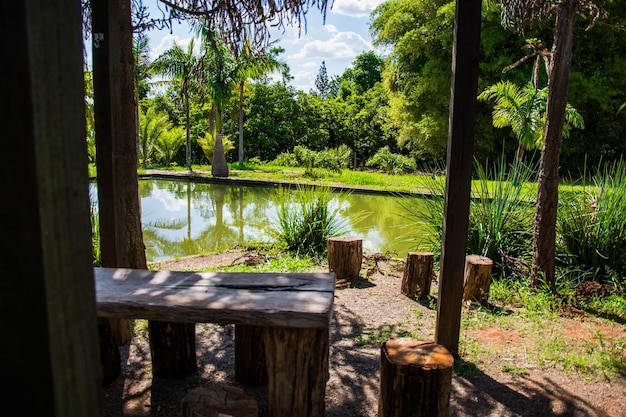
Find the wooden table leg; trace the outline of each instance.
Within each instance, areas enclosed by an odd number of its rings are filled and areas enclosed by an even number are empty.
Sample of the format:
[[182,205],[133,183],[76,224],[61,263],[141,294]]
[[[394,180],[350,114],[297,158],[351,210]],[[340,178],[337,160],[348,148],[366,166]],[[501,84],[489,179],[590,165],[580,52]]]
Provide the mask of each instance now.
[[313,329],[278,327],[267,327],[264,334],[266,359],[268,379],[268,409],[270,417],[325,417],[325,393],[326,383],[329,377],[329,328]]

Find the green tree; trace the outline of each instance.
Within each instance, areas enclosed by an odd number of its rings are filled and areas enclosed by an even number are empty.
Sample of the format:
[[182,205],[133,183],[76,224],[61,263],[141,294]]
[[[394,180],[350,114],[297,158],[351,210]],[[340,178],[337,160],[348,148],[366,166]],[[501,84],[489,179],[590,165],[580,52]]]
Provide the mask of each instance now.
[[190,106],[189,102],[191,90],[201,84],[204,77],[204,54],[196,55],[194,48],[195,44],[193,38],[189,43],[186,51],[174,42],[172,46],[158,57],[153,64],[156,73],[165,75],[170,78],[169,82],[176,84],[180,89],[180,95],[182,99],[185,111],[186,153],[186,167],[191,170],[191,135],[189,114]]
[[450,94],[451,63],[455,3],[450,1],[404,0],[390,0],[378,6],[373,12],[370,28],[376,45],[392,48],[384,70],[382,77],[389,96],[389,117],[398,131],[397,139],[398,145],[409,150],[418,160],[433,156],[445,155],[448,131],[448,118]]
[[[545,0],[530,2],[523,0],[504,0],[502,6],[502,26],[515,29],[521,32],[538,20],[552,13],[556,15],[552,53],[548,77],[548,96],[538,186],[533,247],[533,260],[531,274],[531,285],[538,285],[540,281],[545,281],[555,292],[556,288],[555,267],[555,248],[560,156],[570,82],[573,43],[574,17],[579,3],[574,0]],[[591,3],[585,3],[584,7],[591,12],[594,19],[602,16],[604,12]]]
[[244,131],[243,127],[244,121],[244,114],[243,110],[245,86],[249,79],[258,79],[270,72],[279,69],[288,71],[287,65],[277,59],[277,55],[285,51],[283,48],[275,47],[269,49],[269,51],[263,50],[255,50],[252,45],[251,41],[247,40],[236,58],[236,78],[238,89],[238,124],[239,128],[238,161],[240,165],[244,163]]
[[[522,88],[508,81],[502,81],[487,88],[477,97],[481,100],[494,100],[493,121],[494,127],[499,128],[510,127],[518,141],[517,160],[521,162],[523,150],[541,149],[544,130],[547,95],[547,89],[537,89],[532,81]],[[584,122],[582,116],[568,103],[566,109],[566,119],[563,129],[563,136],[568,138],[571,127],[584,128]]]
[[210,99],[215,111],[215,120],[216,138],[211,167],[212,177],[228,177],[229,172],[222,139],[223,133],[223,110],[228,101],[233,95],[237,80],[237,65],[233,55],[221,37],[220,33],[212,29],[205,19],[195,24],[195,31],[200,36],[204,53],[203,71],[206,76],[204,83],[206,93]]
[[147,110],[143,110],[142,106],[139,106],[139,157],[142,165],[145,169],[155,150],[155,146],[160,137],[163,133],[172,129],[172,124],[166,113],[160,112],[153,106],[148,107]]
[[134,73],[135,83],[138,101],[139,101],[147,97],[151,90],[151,85],[150,81],[152,77],[152,64],[149,57],[150,48],[148,36],[143,33],[136,33],[133,38],[133,54],[135,62]]
[[183,126],[179,126],[163,132],[157,139],[154,145],[155,150],[157,153],[163,160],[166,167],[170,166],[175,155],[183,144],[185,143],[186,135]]
[[314,94],[318,94],[321,98],[326,98],[330,90],[330,80],[327,73],[327,69],[325,65],[325,61],[323,61],[320,67],[317,75],[315,81],[315,86],[316,90],[315,90]]
[[351,67],[347,68],[341,76],[341,79],[354,82],[358,88],[356,93],[361,94],[373,87],[382,80],[383,59],[373,51],[367,51],[358,55],[352,63]]

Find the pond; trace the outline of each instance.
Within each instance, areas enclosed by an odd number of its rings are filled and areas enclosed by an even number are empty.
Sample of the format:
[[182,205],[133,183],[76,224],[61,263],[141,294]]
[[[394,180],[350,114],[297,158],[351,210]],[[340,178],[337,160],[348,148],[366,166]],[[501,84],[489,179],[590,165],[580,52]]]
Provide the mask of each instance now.
[[[273,242],[271,227],[276,224],[281,191],[278,187],[195,182],[187,180],[139,179],[139,186],[142,215],[142,224],[147,260],[151,262],[199,254],[224,251],[239,245],[261,242]],[[346,236],[357,236],[363,239],[364,254],[389,252],[392,256],[404,258],[409,251],[416,250],[416,240],[421,236],[414,219],[406,218],[406,199],[411,198],[411,204],[420,204],[424,201],[418,197],[408,197],[352,192],[335,192],[329,204],[336,208]],[[291,188],[288,193],[297,193],[302,191]],[[95,183],[91,195],[97,196]]]

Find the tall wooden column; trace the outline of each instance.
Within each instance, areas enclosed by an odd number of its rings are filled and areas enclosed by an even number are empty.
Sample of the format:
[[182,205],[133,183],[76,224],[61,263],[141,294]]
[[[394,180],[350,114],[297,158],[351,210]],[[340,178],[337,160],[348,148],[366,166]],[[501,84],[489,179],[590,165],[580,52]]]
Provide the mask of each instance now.
[[449,135],[447,151],[447,161],[442,253],[437,307],[436,342],[444,346],[453,354],[458,353],[465,260],[467,241],[470,195],[476,113],[481,15],[481,0],[456,0],[456,10],[452,70],[452,90],[450,108]]
[[0,167],[4,204],[0,205],[0,228],[4,237],[0,242],[0,264],[4,273],[0,283],[0,308],[5,322],[0,350],[3,365],[3,385],[0,395],[3,415],[14,416],[23,414],[57,416],[102,416],[102,404],[96,323],[95,294],[91,251],[85,120],[81,22],[81,2],[77,0],[15,0],[0,2],[0,50],[3,54],[0,66],[0,124],[2,128],[3,161]]

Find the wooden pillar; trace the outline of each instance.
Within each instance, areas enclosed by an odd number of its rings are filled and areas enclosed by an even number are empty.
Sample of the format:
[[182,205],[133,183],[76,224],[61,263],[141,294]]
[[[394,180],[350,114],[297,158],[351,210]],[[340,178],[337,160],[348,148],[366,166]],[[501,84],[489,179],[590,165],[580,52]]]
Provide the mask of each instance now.
[[441,265],[438,292],[435,341],[444,346],[454,354],[458,353],[463,289],[463,274],[467,243],[470,197],[476,117],[478,77],[480,57],[481,2],[474,0],[456,0],[454,40],[452,59],[452,91],[450,103],[450,116],[447,152],[446,177]]
[[463,300],[468,301],[475,301],[484,306],[488,305],[489,291],[492,278],[492,268],[493,262],[490,258],[478,255],[467,255],[466,259],[464,281],[464,289]]
[[420,300],[426,300],[430,294],[434,260],[434,254],[431,252],[409,252],[406,259],[404,272],[401,287],[401,293],[412,299],[416,297]]
[[330,272],[335,272],[338,285],[341,283],[353,282],[359,277],[362,261],[363,254],[362,243],[362,239],[357,237],[347,236],[343,237],[336,237],[328,239],[327,244],[328,263]]
[[243,325],[236,324],[235,328],[235,379],[239,382],[247,385],[260,386],[267,385],[267,372],[266,367],[264,337],[263,334],[264,330],[263,326]]
[[270,417],[325,417],[325,389],[329,374],[328,364],[329,360],[329,329],[272,327],[266,327],[264,334],[268,379],[268,409]]
[[378,417],[449,417],[449,404],[454,358],[446,348],[432,342],[417,341],[412,339],[399,338],[389,340],[383,343],[381,348],[380,371],[380,383]]
[[258,417],[258,406],[256,401],[245,393],[242,389],[222,384],[211,384],[207,387],[201,387],[195,388],[188,392],[183,399],[181,405],[181,417],[187,417]]
[[0,283],[0,306],[4,323],[0,351],[3,384],[0,396],[3,416],[33,415],[46,416],[102,416],[102,398],[92,258],[85,125],[84,88],[80,2],[75,0],[41,1],[0,1],[0,49],[3,55],[0,67],[0,124],[2,128],[3,161],[0,168],[4,204],[0,206],[0,229],[5,237],[1,245],[3,278]]

